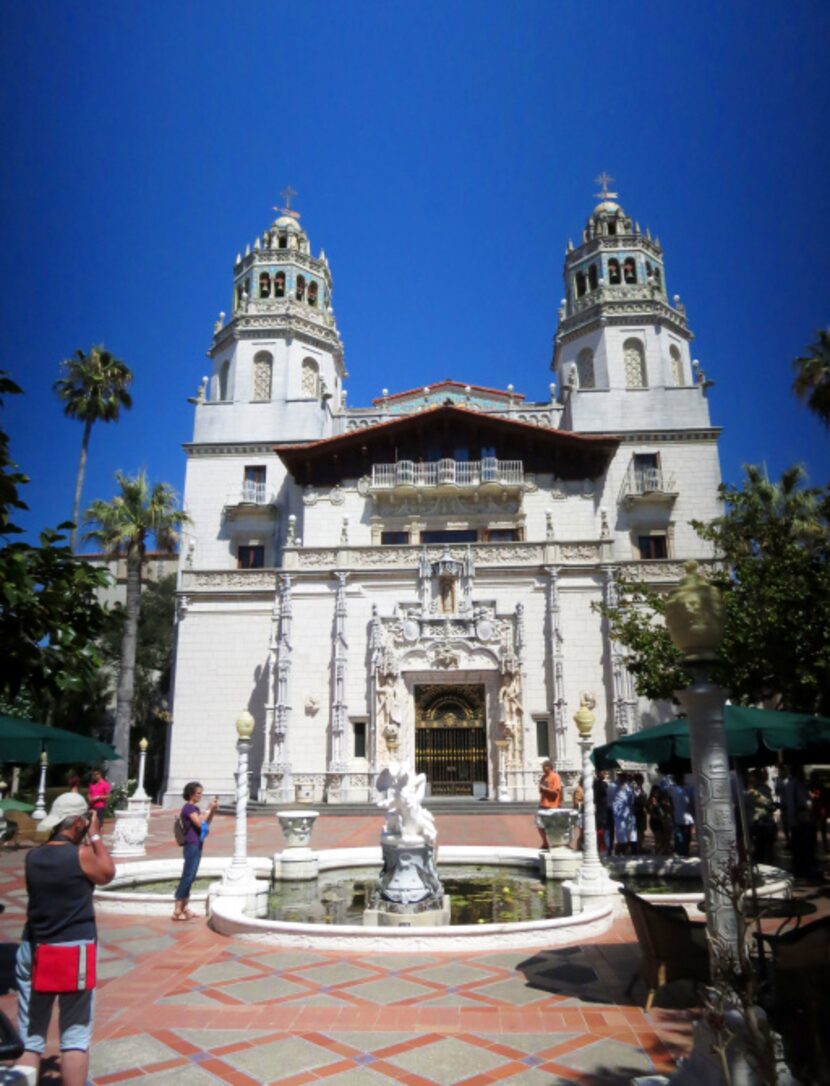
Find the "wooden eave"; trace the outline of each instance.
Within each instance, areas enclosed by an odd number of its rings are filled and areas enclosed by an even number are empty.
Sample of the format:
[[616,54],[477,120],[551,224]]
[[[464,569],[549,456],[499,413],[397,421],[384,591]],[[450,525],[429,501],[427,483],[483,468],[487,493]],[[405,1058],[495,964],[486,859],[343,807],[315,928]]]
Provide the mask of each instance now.
[[486,414],[453,404],[443,404],[367,427],[313,442],[275,446],[275,450],[298,485],[331,486],[344,480],[370,475],[373,464],[394,463],[400,460],[427,461],[445,457],[453,460],[455,449],[466,445],[471,451],[478,447],[494,447],[498,460],[520,460],[526,472],[549,473],[566,480],[595,479],[603,473],[620,443],[618,434],[586,435],[539,427],[532,424]]

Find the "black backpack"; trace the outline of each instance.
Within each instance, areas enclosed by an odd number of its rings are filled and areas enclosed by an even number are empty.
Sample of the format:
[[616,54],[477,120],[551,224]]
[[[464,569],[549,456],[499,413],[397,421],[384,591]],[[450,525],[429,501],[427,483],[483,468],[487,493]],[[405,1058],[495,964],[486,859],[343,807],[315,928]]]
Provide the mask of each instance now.
[[176,842],[180,847],[183,847],[185,843],[186,828],[181,816],[181,811],[175,816],[173,829]]

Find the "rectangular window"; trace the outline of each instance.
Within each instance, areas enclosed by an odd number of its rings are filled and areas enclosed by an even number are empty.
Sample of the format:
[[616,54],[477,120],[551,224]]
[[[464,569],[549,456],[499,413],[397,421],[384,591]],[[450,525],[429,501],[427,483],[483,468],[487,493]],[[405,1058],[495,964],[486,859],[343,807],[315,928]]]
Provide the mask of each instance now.
[[237,568],[242,569],[253,569],[264,568],[264,545],[240,545],[237,550]]
[[535,718],[536,729],[537,755],[541,758],[550,757],[548,722],[547,717]]
[[354,739],[353,750],[353,757],[364,759],[366,756],[366,720],[355,720],[352,722]]
[[457,530],[434,530],[422,531],[420,534],[420,542],[428,544],[434,543],[455,542],[477,542],[477,533],[475,529],[459,529]]
[[409,533],[406,531],[381,531],[381,545],[405,545],[409,543]]
[[635,485],[637,493],[643,494],[659,490],[659,460],[657,454],[638,453],[633,456]]
[[266,470],[265,466],[257,465],[248,465],[244,468],[243,491],[243,502],[265,503],[265,492]]
[[668,557],[668,543],[666,534],[651,534],[638,536],[638,548],[641,559],[663,559]]
[[513,542],[520,541],[521,537],[520,529],[516,528],[496,528],[488,530],[485,534],[485,542]]

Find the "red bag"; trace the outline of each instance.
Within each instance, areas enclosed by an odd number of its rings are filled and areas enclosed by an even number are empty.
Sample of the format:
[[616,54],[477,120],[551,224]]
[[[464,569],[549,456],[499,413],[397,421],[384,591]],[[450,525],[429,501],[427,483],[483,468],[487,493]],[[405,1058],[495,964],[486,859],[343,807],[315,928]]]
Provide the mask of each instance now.
[[85,991],[94,988],[96,983],[96,943],[89,942],[75,945],[57,944],[40,944],[35,947],[32,975],[32,991],[44,993],[61,993]]

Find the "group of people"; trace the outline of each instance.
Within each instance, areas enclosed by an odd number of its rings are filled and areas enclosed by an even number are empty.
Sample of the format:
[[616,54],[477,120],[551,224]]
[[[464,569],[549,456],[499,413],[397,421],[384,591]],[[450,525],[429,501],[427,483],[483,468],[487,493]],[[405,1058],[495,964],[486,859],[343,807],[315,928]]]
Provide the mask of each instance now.
[[[738,853],[745,854],[744,831],[748,840],[748,852],[754,863],[771,863],[780,828],[792,858],[793,873],[798,877],[810,877],[816,873],[816,848],[820,838],[825,855],[828,851],[828,820],[830,816],[830,788],[815,771],[807,779],[802,766],[781,766],[772,786],[765,769],[751,769],[746,775],[745,784],[734,771],[731,778]],[[618,772],[612,781],[603,770],[594,777],[593,790],[599,851],[619,855],[651,851],[658,855],[689,856],[695,820],[695,797],[693,784],[664,772],[647,791],[643,773]],[[563,805],[563,785],[550,760],[544,760],[539,784],[540,800],[536,822],[544,848],[547,844],[541,811]],[[581,776],[572,793],[572,805],[581,812],[584,805],[584,788]],[[582,829],[574,838],[574,847],[582,848]]]

